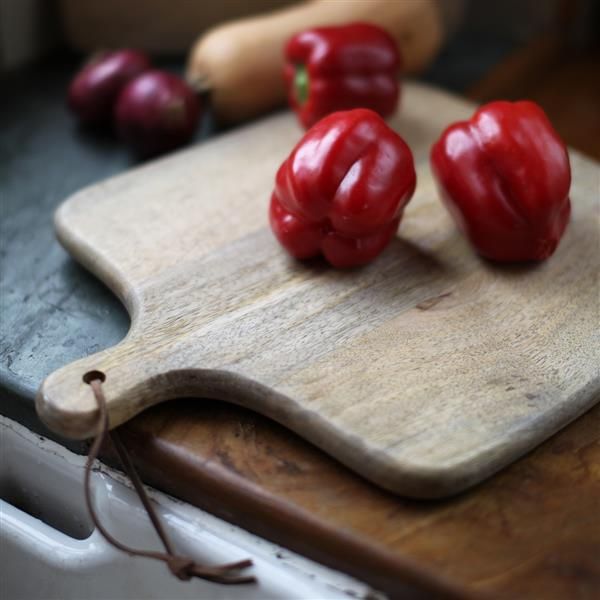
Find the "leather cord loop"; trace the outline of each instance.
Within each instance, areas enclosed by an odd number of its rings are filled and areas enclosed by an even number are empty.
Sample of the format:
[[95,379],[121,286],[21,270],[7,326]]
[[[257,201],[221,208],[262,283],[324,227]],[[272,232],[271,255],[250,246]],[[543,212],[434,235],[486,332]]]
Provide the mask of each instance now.
[[[86,463],[84,478],[84,487],[85,501],[93,524],[109,544],[130,555],[149,558],[165,562],[171,573],[179,579],[185,581],[195,577],[223,584],[242,584],[256,582],[255,576],[241,575],[237,572],[253,565],[250,559],[211,567],[196,563],[193,559],[177,555],[170,539],[146,492],[143,484],[127,450],[117,430],[109,431],[109,422],[105,396],[103,392],[101,379],[95,378],[87,382],[93,391],[99,410],[99,430],[91,446]],[[109,533],[99,520],[92,501],[91,476],[94,462],[98,457],[101,448],[108,438],[111,440],[124,471],[131,481],[166,551],[164,552],[149,551],[133,548],[122,543]]]

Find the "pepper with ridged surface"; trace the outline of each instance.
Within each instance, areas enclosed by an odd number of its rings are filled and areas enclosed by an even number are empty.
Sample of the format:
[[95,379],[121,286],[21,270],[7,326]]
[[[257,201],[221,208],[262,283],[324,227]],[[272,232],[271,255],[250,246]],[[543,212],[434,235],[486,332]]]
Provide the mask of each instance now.
[[305,259],[322,254],[334,267],[352,267],[367,263],[379,255],[396,234],[404,208],[414,193],[416,181],[412,152],[402,138],[385,124],[380,116],[367,108],[333,113],[320,121],[307,132],[278,170],[270,207],[270,221],[272,229],[280,243],[296,258]]
[[561,239],[570,217],[569,191],[571,180],[569,157],[565,146],[541,108],[537,104],[527,101],[514,102],[496,101],[481,107],[470,120],[453,124],[446,129],[431,151],[431,165],[443,200],[459,227],[482,256],[496,261],[519,261],[542,260],[552,255]]
[[287,87],[289,103],[296,112],[303,126],[307,128],[331,112],[356,108],[368,108],[385,117],[390,115],[396,110],[399,96],[399,78],[401,61],[398,49],[392,37],[383,28],[367,23],[354,23],[342,26],[320,27],[306,30],[292,37],[286,45],[284,75]]

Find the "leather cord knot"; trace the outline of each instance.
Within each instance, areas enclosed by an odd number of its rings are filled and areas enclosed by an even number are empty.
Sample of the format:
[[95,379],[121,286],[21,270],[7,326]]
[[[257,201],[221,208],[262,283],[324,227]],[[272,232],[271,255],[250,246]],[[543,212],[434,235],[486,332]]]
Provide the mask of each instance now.
[[[99,410],[99,422],[98,433],[94,439],[87,458],[84,477],[84,491],[87,508],[94,525],[107,542],[118,549],[132,556],[139,556],[163,561],[174,576],[185,582],[195,577],[223,584],[237,584],[252,583],[257,580],[252,575],[241,575],[237,572],[252,566],[252,561],[248,559],[236,562],[215,566],[200,565],[190,558],[177,555],[164,527],[148,496],[131,458],[117,430],[109,431],[109,423],[105,397],[102,389],[103,375],[98,372],[91,372],[83,378],[92,388]],[[91,477],[92,468],[102,446],[109,437],[111,441],[124,471],[131,481],[165,549],[165,552],[146,551],[130,547],[122,543],[106,530],[99,519],[92,502]]]
[[193,576],[192,570],[194,563],[191,559],[183,558],[185,557],[172,556],[167,560],[167,565],[172,574],[181,580],[186,581],[190,580]]

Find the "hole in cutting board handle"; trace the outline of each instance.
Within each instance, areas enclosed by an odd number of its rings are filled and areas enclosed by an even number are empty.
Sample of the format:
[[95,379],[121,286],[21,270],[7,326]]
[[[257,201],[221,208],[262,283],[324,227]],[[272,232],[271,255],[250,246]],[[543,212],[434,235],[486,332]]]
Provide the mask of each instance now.
[[92,370],[85,373],[82,378],[84,382],[88,385],[97,380],[103,383],[106,381],[106,374],[101,371],[96,370]]

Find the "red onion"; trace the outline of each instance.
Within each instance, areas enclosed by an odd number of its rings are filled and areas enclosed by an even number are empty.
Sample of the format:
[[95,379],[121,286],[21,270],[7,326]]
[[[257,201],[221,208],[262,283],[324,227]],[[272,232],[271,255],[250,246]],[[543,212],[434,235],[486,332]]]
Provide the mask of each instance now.
[[96,124],[109,122],[113,115],[114,106],[119,94],[126,84],[151,67],[149,58],[144,54],[138,51],[125,49],[101,54],[85,65],[72,81],[68,91],[68,103],[71,110],[85,123]]
[[166,152],[187,143],[193,135],[200,117],[200,103],[194,90],[178,76],[162,71],[154,70],[143,74],[127,85],[119,97],[115,112],[118,132],[124,140],[130,144],[136,153],[145,157]]

